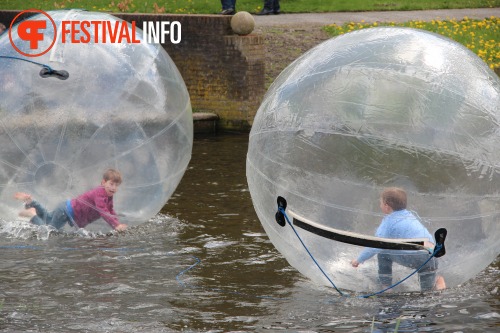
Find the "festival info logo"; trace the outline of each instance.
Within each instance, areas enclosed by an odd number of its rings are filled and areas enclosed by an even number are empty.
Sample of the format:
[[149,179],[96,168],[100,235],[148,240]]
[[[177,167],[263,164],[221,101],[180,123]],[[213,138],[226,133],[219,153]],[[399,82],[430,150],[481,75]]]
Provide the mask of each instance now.
[[[47,12],[35,9],[21,11],[12,22],[9,29],[9,39],[15,50],[26,57],[36,57],[47,53],[54,45],[57,39],[59,43],[73,43],[77,44],[98,43],[139,43],[143,42],[152,43],[166,43],[168,38],[173,45],[181,42],[181,24],[177,21],[144,21],[142,26],[143,30],[142,42],[138,37],[136,30],[136,22],[132,20],[130,27],[126,21],[92,20],[63,20],[58,28],[55,22]],[[42,14],[26,19],[21,17],[28,13]]]

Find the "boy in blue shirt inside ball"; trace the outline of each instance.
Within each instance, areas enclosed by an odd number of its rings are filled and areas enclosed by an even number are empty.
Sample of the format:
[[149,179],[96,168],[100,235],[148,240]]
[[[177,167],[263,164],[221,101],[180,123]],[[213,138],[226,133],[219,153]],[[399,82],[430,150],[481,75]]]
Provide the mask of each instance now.
[[[406,209],[407,203],[407,197],[406,193],[403,189],[394,187],[384,189],[381,195],[380,202],[380,207],[383,213],[387,214],[383,219],[375,234],[377,237],[388,238],[427,238],[429,241],[424,243],[424,247],[433,248],[435,244],[434,238],[425,227],[413,213]],[[360,254],[357,259],[351,261],[352,267],[357,267],[361,264],[375,255],[378,257],[378,267],[379,279],[382,285],[386,287],[392,285],[392,266],[393,262],[415,269],[419,267],[429,258],[429,254],[416,251],[404,251],[404,254],[399,251],[396,255],[390,252],[375,248],[365,248]],[[436,259],[434,257],[418,272],[420,282],[421,290],[441,290],[446,288],[445,279],[441,276],[435,274],[438,267]]]

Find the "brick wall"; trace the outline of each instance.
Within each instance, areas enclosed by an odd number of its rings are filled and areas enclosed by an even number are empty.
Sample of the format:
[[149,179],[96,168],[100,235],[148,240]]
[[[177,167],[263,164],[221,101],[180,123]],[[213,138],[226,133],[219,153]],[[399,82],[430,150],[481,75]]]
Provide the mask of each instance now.
[[[229,130],[248,131],[265,92],[265,76],[264,49],[263,36],[256,34],[241,36],[235,35],[230,26],[231,16],[211,15],[134,14],[114,13],[114,15],[130,22],[135,20],[137,27],[142,28],[142,21],[180,21],[182,28],[182,41],[178,44],[173,44],[168,41],[163,45],[182,75],[190,94],[192,106],[195,111],[212,112],[219,116],[219,128]],[[8,27],[19,11],[0,11],[0,21]]]

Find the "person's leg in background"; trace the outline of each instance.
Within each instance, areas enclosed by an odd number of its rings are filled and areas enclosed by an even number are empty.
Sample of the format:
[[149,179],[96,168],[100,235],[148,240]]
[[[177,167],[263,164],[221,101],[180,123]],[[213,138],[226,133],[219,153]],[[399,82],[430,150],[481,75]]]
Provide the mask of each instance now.
[[236,0],[221,0],[222,10],[220,13],[220,14],[225,15],[234,15],[236,12]]

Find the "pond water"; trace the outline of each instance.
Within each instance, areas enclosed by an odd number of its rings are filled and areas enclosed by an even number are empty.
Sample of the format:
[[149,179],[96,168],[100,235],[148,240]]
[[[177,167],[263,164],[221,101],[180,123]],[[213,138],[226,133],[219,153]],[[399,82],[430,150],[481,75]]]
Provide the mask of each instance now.
[[2,256],[0,263],[0,332],[277,332],[491,332],[500,332],[499,259],[473,280],[457,288],[432,293],[388,294],[369,299],[339,297],[333,289],[313,284],[287,264],[269,241],[254,212],[245,177],[245,165],[248,137],[244,135],[199,138],[195,140],[191,164],[175,194],[160,214],[150,221],[121,235],[100,235],[57,233],[13,221],[0,223],[0,249]]

